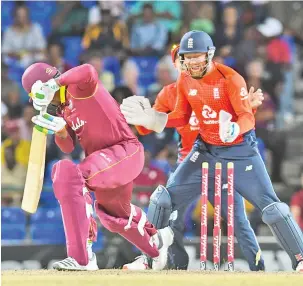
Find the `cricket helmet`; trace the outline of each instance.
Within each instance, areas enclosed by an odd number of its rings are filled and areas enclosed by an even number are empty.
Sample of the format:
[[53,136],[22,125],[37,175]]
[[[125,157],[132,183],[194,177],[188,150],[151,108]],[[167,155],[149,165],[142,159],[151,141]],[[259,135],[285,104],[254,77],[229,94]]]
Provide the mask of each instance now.
[[[32,97],[31,93],[31,89],[33,85],[36,81],[40,80],[44,83],[51,79],[59,77],[61,75],[60,71],[56,68],[51,66],[48,64],[40,62],[41,63],[35,63],[29,66],[25,71],[22,77],[22,85],[30,97]],[[61,103],[65,103],[65,87],[61,87],[60,90],[60,97]]]
[[182,55],[190,53],[206,53],[210,51],[211,50],[215,51],[215,47],[211,38],[208,34],[202,31],[198,31],[194,30],[190,31],[183,35],[183,36],[180,42],[180,47],[179,54]]

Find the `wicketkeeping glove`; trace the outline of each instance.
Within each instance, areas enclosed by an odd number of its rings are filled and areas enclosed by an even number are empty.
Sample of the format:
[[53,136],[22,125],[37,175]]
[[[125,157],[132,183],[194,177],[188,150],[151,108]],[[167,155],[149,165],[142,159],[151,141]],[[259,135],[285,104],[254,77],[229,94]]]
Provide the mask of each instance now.
[[64,119],[60,117],[53,116],[47,113],[45,113],[33,117],[32,120],[32,121],[35,125],[35,127],[37,130],[46,134],[53,134],[60,131],[65,127],[66,123]]
[[60,88],[57,84],[54,79],[52,79],[43,84],[40,80],[35,82],[32,87],[31,90],[32,97],[33,101],[33,105],[35,109],[40,111],[45,107],[50,104],[51,100],[52,101],[55,94],[59,89]]
[[238,124],[235,122],[231,122],[232,116],[231,114],[223,110],[221,110],[219,114],[219,135],[222,142],[226,143],[230,143],[234,141],[238,136],[240,132],[240,128]]
[[152,108],[150,103],[148,99],[140,96],[132,96],[123,100],[122,104],[120,105],[120,109],[126,120],[128,124],[136,125],[145,127],[147,129],[152,130],[159,133],[162,132],[165,127],[167,121],[167,117],[168,117],[166,113],[158,112]]

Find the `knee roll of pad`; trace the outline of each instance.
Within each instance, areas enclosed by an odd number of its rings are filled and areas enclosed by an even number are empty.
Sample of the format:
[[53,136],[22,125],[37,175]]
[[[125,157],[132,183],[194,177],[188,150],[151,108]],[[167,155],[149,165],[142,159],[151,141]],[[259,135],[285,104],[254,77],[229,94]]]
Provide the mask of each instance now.
[[273,233],[280,244],[288,254],[292,262],[293,269],[295,269],[303,254],[303,236],[302,232],[294,220],[292,216],[289,208],[287,204],[280,202],[276,202],[264,208],[262,212],[262,218],[263,222],[267,224],[270,228]]
[[170,196],[167,190],[164,186],[160,185],[159,185],[155,191],[153,193],[150,198],[149,209],[148,207],[147,217],[150,222],[158,229],[164,228],[164,227],[168,226],[169,218],[171,214],[172,210],[172,205]]

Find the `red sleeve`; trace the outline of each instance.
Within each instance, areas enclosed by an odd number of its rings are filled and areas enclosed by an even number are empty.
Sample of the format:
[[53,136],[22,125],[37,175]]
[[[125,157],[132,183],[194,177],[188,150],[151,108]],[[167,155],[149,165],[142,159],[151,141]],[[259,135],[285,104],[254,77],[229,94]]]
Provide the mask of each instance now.
[[[97,72],[93,66],[89,64],[85,64],[71,69],[64,73],[58,78],[57,82],[62,86],[67,86],[71,84],[76,84],[78,88],[80,91],[84,91],[85,97],[91,96],[94,92],[95,92],[98,81],[98,76]],[[83,93],[81,93],[81,96],[83,96]]]
[[183,76],[181,75],[178,80],[177,85],[177,100],[175,108],[172,112],[168,114],[168,120],[166,126],[167,127],[180,127],[185,125],[188,124],[190,117],[191,117],[192,109],[186,97],[186,92],[184,84],[185,84],[185,80],[183,80]]
[[62,152],[66,153],[70,153],[74,150],[76,138],[75,134],[69,126],[66,126],[66,127],[68,134],[67,138],[64,139],[60,137],[57,135],[55,135],[55,142]]
[[[156,98],[155,104],[153,105],[153,109],[160,112],[164,112],[166,113],[171,111],[169,107],[168,108],[169,91],[167,87],[164,87],[159,93]],[[153,131],[147,129],[141,126],[135,126],[140,135],[147,135],[153,132]]]
[[247,87],[243,77],[238,74],[234,74],[228,81],[227,85],[228,84],[227,88],[230,101],[235,112],[238,118],[237,122],[240,128],[240,135],[254,129],[255,125],[255,120],[253,112],[249,102],[248,97]]

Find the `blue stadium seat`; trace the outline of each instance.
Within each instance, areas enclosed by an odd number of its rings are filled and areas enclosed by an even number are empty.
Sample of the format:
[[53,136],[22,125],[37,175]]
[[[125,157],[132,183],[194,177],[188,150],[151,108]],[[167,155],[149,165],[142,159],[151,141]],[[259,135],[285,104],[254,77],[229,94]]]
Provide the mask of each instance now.
[[15,6],[15,1],[1,1],[1,31],[5,31],[6,28],[12,24],[13,20],[13,10]]
[[36,213],[31,216],[30,221],[30,231],[31,237],[33,242],[37,244],[65,244],[65,237],[64,230],[60,208],[48,209],[41,208],[39,207]]
[[104,238],[104,237],[101,229],[99,227],[98,230],[97,241],[93,243],[92,251],[97,252],[103,249],[104,245],[103,246],[104,240],[103,242]]
[[65,53],[64,57],[66,61],[75,66],[78,65],[79,65],[79,57],[83,50],[81,45],[82,39],[81,37],[75,36],[71,36],[69,37],[64,37],[62,38],[62,42],[65,48]]
[[25,224],[3,224],[2,222],[1,227],[1,240],[5,240],[7,241],[11,240],[15,240],[15,242],[24,240],[26,236],[26,228]]
[[55,13],[57,9],[57,5],[56,1],[27,1],[26,4],[28,6],[30,13],[30,17],[33,22],[39,23],[42,27],[44,35],[47,36],[50,34],[52,25],[51,24],[52,17],[54,13]]
[[124,3],[126,10],[130,10],[133,5],[136,4],[137,1],[124,1]]
[[59,203],[58,203],[57,199],[56,199],[53,191],[49,191],[43,190],[41,193],[41,195],[39,203],[39,207],[46,209],[54,209],[59,207]]
[[15,207],[3,207],[5,206],[1,207],[1,223],[4,224],[16,224],[25,225],[26,221],[26,217],[25,213],[21,208]]
[[121,69],[119,60],[117,57],[111,56],[113,57],[104,57],[103,60],[103,66],[105,71],[108,71],[114,74],[115,80],[115,84],[116,86],[120,84],[121,80],[121,76],[120,73]]
[[21,67],[16,64],[11,64],[13,65],[9,66],[8,73],[8,78],[13,81],[17,82],[21,82],[22,76],[24,72],[24,68]]
[[156,82],[155,72],[159,59],[156,57],[132,57],[131,60],[133,60],[137,65],[139,69],[139,85],[145,88],[146,88],[150,85]]
[[17,207],[2,207],[1,210],[1,240],[13,240],[17,241],[24,240],[26,235],[26,216],[24,211]]
[[34,224],[30,226],[30,232],[33,243],[40,244],[65,244],[65,238],[64,229],[63,225],[45,223],[43,224]]
[[52,169],[55,163],[56,163],[60,160],[55,159],[57,160],[53,160],[48,163],[45,170],[44,185],[45,186],[50,186],[52,185],[52,181],[51,176]]
[[60,208],[48,209],[40,208],[40,206],[37,210],[37,212],[30,217],[30,223],[33,224],[59,224],[59,226],[62,222],[61,210]]
[[97,5],[97,1],[84,1],[82,0],[80,1],[82,6],[89,9],[90,8],[91,8]]

